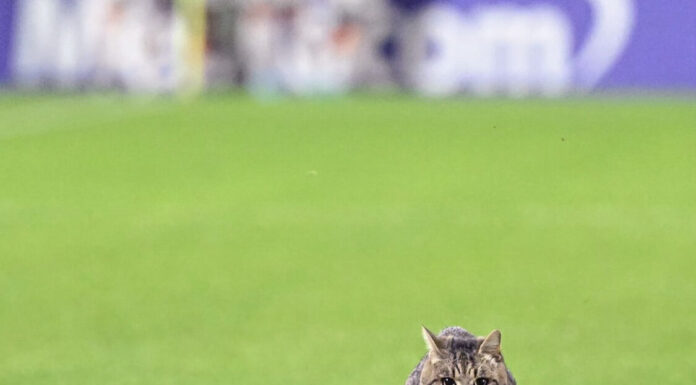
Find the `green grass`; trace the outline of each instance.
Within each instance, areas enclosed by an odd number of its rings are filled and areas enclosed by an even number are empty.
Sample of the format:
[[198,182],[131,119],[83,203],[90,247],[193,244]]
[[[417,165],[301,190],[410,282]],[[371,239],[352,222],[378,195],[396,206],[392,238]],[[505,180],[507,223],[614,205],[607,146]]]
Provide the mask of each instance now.
[[457,324],[481,335],[500,327],[507,361],[521,385],[688,384],[696,377],[696,105],[690,100],[442,101],[369,98],[258,103],[241,97],[211,97],[188,103],[77,97],[4,96],[0,101],[0,385],[240,384],[401,385],[424,351],[419,329],[421,322],[434,330]]

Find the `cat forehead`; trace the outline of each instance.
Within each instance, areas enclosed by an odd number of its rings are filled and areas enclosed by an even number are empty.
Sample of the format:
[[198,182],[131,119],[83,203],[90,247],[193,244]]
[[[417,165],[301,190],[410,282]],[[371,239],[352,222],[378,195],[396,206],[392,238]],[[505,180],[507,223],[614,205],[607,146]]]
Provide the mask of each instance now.
[[463,365],[478,369],[485,370],[495,371],[502,363],[500,358],[489,354],[479,352],[480,341],[473,339],[450,339],[444,350],[444,355],[433,360],[434,367],[445,371],[450,367]]
[[477,352],[480,345],[480,341],[475,338],[463,338],[451,337],[447,339],[446,349],[450,354],[457,355],[462,355],[473,356]]
[[449,371],[453,367],[461,368],[465,366],[472,367],[479,361],[477,357],[478,353],[478,347],[475,340],[449,340],[445,348],[441,351],[441,355],[432,356],[430,361],[435,369],[443,371]]

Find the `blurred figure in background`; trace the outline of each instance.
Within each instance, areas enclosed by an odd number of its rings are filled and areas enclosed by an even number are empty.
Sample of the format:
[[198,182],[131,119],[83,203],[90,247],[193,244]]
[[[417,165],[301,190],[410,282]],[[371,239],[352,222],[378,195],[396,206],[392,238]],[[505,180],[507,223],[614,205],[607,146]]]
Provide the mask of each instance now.
[[80,50],[82,45],[81,38],[87,31],[82,30],[84,25],[80,14],[83,9],[77,0],[26,0],[18,4],[18,28],[15,58],[15,78],[18,83],[27,86],[61,86],[74,87],[82,77],[85,69],[80,67]]
[[161,91],[173,89],[175,85],[174,71],[173,12],[173,0],[25,0],[19,4],[19,17],[15,59],[16,83],[22,86],[32,87],[43,86],[65,88],[91,87],[104,88],[122,88],[134,91]]
[[98,80],[106,86],[113,85],[136,91],[154,90],[163,91],[173,90],[175,84],[174,73],[173,10],[172,0],[141,1],[133,0],[111,1],[106,11],[106,22],[102,24],[100,49],[97,56],[103,61],[97,66],[99,73]]
[[350,7],[350,2],[342,1],[314,0],[287,2],[277,2],[258,0],[242,7],[237,31],[240,58],[243,58],[242,67],[247,83],[252,90],[265,92],[286,91],[297,94],[322,94],[348,91],[353,85],[357,76],[359,47],[364,43],[363,27]]

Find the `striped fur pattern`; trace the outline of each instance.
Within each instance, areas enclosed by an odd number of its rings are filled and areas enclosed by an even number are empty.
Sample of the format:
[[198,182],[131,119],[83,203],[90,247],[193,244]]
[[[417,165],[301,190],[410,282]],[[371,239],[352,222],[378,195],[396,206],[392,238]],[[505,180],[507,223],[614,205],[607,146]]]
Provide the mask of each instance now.
[[501,333],[495,329],[487,338],[477,337],[459,327],[448,327],[436,336],[427,329],[423,327],[423,335],[429,350],[407,379],[405,385],[444,385],[453,384],[447,379],[452,379],[456,385],[478,385],[482,384],[495,385],[516,385],[515,379],[506,367],[500,348]]

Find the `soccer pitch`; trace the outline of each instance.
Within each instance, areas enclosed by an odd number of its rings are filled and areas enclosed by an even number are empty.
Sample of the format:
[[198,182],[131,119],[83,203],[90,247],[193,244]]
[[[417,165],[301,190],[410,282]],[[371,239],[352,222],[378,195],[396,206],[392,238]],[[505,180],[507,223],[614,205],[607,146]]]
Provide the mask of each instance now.
[[696,107],[693,100],[429,101],[407,98],[360,97],[319,101],[297,100],[258,102],[239,96],[208,97],[192,102],[127,100],[114,98],[3,96],[0,100],[0,385],[240,384],[401,385],[424,352],[420,323],[434,330],[458,324],[481,336],[500,327],[506,360],[520,385],[590,384],[685,385],[696,379]]

